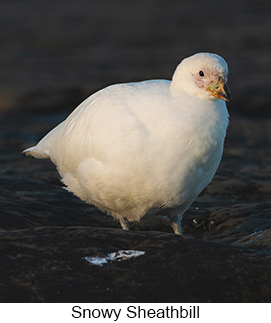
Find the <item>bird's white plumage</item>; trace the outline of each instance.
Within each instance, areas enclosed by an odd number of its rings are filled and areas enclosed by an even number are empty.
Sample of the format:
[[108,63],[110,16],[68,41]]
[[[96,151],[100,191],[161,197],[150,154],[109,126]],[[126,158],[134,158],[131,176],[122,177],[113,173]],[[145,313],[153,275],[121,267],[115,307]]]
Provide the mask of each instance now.
[[176,233],[181,233],[179,222],[183,213],[212,179],[221,159],[228,120],[228,113],[224,101],[215,98],[208,92],[194,84],[193,75],[203,68],[214,70],[213,74],[227,78],[227,63],[217,55],[204,53],[195,55],[183,61],[177,68],[172,81],[158,80],[113,85],[99,91],[88,98],[73,111],[68,118],[50,132],[35,146],[24,151],[37,158],[50,158],[57,168],[67,189],[82,199],[109,213],[121,221],[123,228],[127,228],[127,221],[138,220],[148,212],[165,209],[173,222],[173,228]]

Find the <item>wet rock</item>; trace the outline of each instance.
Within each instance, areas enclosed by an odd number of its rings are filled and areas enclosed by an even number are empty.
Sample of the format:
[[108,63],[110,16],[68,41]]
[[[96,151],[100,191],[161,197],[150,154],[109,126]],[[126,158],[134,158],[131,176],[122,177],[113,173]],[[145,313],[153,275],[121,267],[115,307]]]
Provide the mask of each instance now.
[[[35,302],[151,302],[227,302],[260,302],[270,300],[271,294],[270,268],[271,262],[270,255],[247,249],[191,238],[183,239],[173,234],[154,231],[148,232],[125,232],[119,229],[84,227],[59,227],[43,227],[6,233],[0,235],[2,257],[1,265],[2,282],[0,286],[1,291],[5,290],[5,294],[1,293],[0,301]],[[120,262],[110,262],[102,266],[91,265],[84,258],[88,256],[103,256],[111,252],[116,252],[122,248],[145,251],[144,255],[136,258]]]

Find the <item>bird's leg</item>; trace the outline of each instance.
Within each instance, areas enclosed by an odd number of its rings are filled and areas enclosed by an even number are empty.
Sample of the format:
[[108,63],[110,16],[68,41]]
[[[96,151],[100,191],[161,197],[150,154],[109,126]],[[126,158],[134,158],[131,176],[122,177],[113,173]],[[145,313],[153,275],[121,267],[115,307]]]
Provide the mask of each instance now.
[[171,218],[171,223],[173,230],[175,234],[183,236],[182,230],[181,226],[182,214],[175,216]]
[[126,231],[130,229],[129,221],[125,219],[124,220],[123,218],[119,220],[120,223],[123,230],[127,230]]

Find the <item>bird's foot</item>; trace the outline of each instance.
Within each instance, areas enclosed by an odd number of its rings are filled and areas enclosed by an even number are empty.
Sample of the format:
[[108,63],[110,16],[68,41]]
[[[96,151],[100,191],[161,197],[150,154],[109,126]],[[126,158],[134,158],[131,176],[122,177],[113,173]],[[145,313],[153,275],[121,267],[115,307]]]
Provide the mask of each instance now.
[[175,219],[177,220],[173,220],[171,224],[172,226],[172,228],[175,234],[183,236],[182,228],[181,227],[181,223],[180,219]]
[[128,220],[124,219],[121,219],[119,220],[121,225],[122,229],[128,231],[130,229],[130,225]]

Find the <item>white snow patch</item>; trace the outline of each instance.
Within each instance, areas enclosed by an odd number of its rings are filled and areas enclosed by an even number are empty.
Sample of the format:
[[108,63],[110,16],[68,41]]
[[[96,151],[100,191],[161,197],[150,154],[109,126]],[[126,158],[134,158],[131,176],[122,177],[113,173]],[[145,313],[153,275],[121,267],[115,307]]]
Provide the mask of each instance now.
[[84,257],[85,260],[93,265],[102,266],[110,261],[121,261],[126,260],[146,254],[145,253],[145,251],[133,250],[119,250],[119,251],[107,254],[107,256],[103,257],[90,257],[88,256]]

